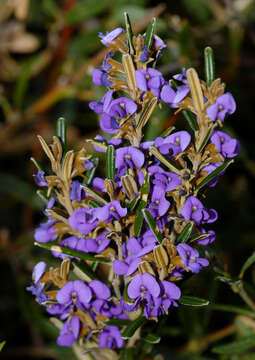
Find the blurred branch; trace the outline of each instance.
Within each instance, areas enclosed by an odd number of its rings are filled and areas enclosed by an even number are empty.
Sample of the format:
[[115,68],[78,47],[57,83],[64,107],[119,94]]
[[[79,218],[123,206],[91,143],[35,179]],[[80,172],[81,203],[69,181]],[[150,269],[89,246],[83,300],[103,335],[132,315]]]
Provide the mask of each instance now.
[[[17,131],[26,124],[30,122],[35,116],[42,113],[46,111],[54,104],[60,100],[75,95],[76,89],[69,85],[76,83],[86,74],[92,69],[101,63],[108,49],[103,49],[88,61],[67,80],[65,85],[58,85],[45,94],[40,98],[25,111],[24,115],[19,118],[15,123],[9,124],[1,128],[0,139],[0,143],[3,148],[8,141],[10,137]],[[160,4],[148,12],[144,18],[134,26],[134,31],[138,32],[142,31],[153,17],[156,17],[164,11],[166,6],[164,4]]]

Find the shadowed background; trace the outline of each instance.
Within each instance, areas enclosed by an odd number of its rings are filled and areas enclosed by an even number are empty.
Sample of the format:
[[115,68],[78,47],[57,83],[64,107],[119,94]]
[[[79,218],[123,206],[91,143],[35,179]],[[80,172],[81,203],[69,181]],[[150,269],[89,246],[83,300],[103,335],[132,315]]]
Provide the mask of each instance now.
[[[7,341],[0,356],[4,359],[69,359],[73,356],[70,349],[57,347],[55,343],[57,331],[48,321],[48,317],[24,288],[29,285],[34,264],[40,260],[53,261],[46,251],[33,247],[33,230],[43,219],[42,214],[43,204],[37,196],[32,176],[36,171],[30,160],[31,155],[47,167],[47,162],[35,135],[40,134],[49,142],[54,133],[57,117],[64,116],[68,123],[68,143],[70,148],[78,149],[85,144],[84,140],[95,136],[99,129],[97,116],[89,110],[88,103],[102,97],[105,89],[92,85],[91,76],[93,68],[100,65],[104,56],[104,49],[97,36],[98,31],[105,32],[123,25],[123,12],[127,10],[134,26],[134,33],[143,32],[153,16],[157,17],[157,34],[168,43],[158,66],[167,80],[184,67],[194,66],[204,78],[203,51],[208,44],[215,50],[216,76],[222,78],[238,103],[237,112],[225,121],[224,129],[241,142],[241,154],[220,180],[219,184],[208,192],[206,204],[218,210],[219,220],[213,228],[217,233],[216,243],[210,246],[218,257],[224,260],[226,270],[236,277],[241,266],[254,249],[255,236],[254,215],[255,211],[254,194],[255,168],[254,125],[255,47],[255,0],[186,0],[162,2],[146,0],[41,0],[0,0],[0,154],[1,158],[0,181],[0,252],[1,286],[0,309],[0,341]],[[255,322],[247,326],[247,320],[228,312],[223,313],[208,307],[201,310],[182,306],[177,310],[173,309],[163,323],[153,325],[155,330],[163,337],[155,352],[165,354],[165,359],[216,359],[230,360],[255,359],[255,354],[252,349],[238,355],[216,355],[211,350],[213,346],[221,343],[226,336],[229,341],[249,331],[254,334]],[[226,285],[215,280],[215,274],[210,268],[187,280],[184,286],[192,290],[191,295],[202,296],[218,304],[243,305],[241,300]],[[187,126],[182,116],[174,116],[166,105],[161,110],[154,112],[151,121],[146,128],[145,138],[152,139],[173,123],[178,130]],[[255,272],[253,267],[246,275],[247,287],[251,295],[254,295]],[[187,354],[191,350],[193,355]]]

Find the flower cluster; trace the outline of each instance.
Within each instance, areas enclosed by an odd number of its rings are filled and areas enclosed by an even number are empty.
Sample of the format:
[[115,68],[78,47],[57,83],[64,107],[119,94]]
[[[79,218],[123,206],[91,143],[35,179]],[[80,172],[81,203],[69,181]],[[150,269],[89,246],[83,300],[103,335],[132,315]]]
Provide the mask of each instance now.
[[[41,262],[34,268],[33,283],[28,289],[54,318],[61,321],[61,328],[57,343],[62,346],[71,346],[76,340],[83,347],[120,348],[124,346],[124,333],[134,318],[156,319],[178,305],[181,293],[178,281],[185,278],[186,273],[198,273],[210,263],[199,252],[204,254],[203,247],[215,241],[215,232],[207,228],[218,218],[216,210],[206,207],[201,200],[201,195],[206,187],[215,187],[219,177],[239,151],[239,142],[216,128],[221,127],[226,117],[234,112],[236,106],[232,95],[224,92],[224,86],[218,78],[209,85],[199,79],[194,69],[185,69],[169,83],[154,66],[166,44],[150,30],[150,34],[134,36],[119,28],[105,35],[100,34],[101,41],[109,50],[100,69],[94,69],[93,80],[96,85],[108,86],[108,90],[100,101],[90,103],[90,108],[100,115],[101,130],[113,136],[108,141],[101,135],[90,141],[96,152],[106,152],[106,178],[95,176],[98,160],[83,149],[76,153],[69,151],[64,155],[63,144],[58,137],[54,137],[53,144],[49,146],[39,137],[42,145],[52,165],[53,175],[47,175],[40,169],[35,177],[37,185],[48,188],[48,200],[44,213],[48,219],[35,230],[35,244],[52,251],[52,255],[61,259],[61,266],[54,269]],[[161,102],[165,102],[178,113],[183,112],[191,119],[193,134],[181,130],[174,132],[174,127],[152,141],[143,141],[143,129],[155,108]],[[114,59],[117,52],[121,53],[121,62]]]

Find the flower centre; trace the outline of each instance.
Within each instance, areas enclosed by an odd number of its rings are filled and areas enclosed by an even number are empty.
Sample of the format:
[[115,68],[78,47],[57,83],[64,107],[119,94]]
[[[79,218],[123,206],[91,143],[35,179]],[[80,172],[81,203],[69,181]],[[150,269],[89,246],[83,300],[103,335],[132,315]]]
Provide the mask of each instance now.
[[195,212],[197,209],[197,207],[195,206],[192,207],[192,212]]
[[175,140],[176,144],[178,144],[179,146],[180,142],[180,139],[177,137]]
[[219,105],[219,109],[218,107],[219,111],[221,111],[223,110],[223,106],[221,105]]
[[115,210],[115,208],[114,207],[110,207],[110,211],[114,212]]
[[220,138],[221,144],[223,144],[225,140],[224,139],[223,137]]
[[145,76],[146,80],[149,80],[151,78],[149,77],[151,76],[147,75]]
[[131,156],[127,154],[128,155],[125,155],[126,160],[127,159],[131,159]]
[[194,256],[193,255],[190,259],[190,260],[192,263],[196,261],[196,257]]
[[159,200],[156,200],[155,203],[157,206],[159,204]]
[[124,103],[120,103],[120,107],[123,109],[125,109],[125,104]]

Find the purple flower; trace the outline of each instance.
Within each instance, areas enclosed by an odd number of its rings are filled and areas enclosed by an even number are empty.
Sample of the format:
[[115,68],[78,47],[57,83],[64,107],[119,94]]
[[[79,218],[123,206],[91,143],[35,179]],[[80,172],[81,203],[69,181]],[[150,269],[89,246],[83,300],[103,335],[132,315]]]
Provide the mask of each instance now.
[[119,217],[123,217],[127,215],[127,209],[121,207],[120,202],[119,200],[115,200],[102,207],[98,208],[95,209],[95,216],[100,222],[107,221],[107,223],[115,219],[118,220],[121,218]]
[[77,209],[77,210],[73,212],[71,216],[69,218],[69,225],[74,229],[79,231],[83,234],[86,235],[93,230],[94,230],[98,223],[94,216],[94,209],[80,208]]
[[213,209],[206,209],[203,205],[197,198],[193,196],[189,196],[186,200],[185,204],[182,208],[181,213],[185,220],[194,220],[196,224],[211,223],[217,220],[217,212]]
[[44,176],[45,172],[42,170],[38,170],[37,174],[35,175],[33,175],[35,181],[37,185],[41,187],[46,186],[48,185],[48,181],[46,181]]
[[236,156],[239,153],[240,149],[240,144],[237,140],[232,138],[228,135],[223,132],[216,130],[218,131],[214,131],[211,137],[211,142],[215,144],[216,149],[224,156],[222,157],[232,158]]
[[98,35],[101,39],[101,42],[104,44],[102,45],[108,46],[112,44],[113,44],[114,40],[122,33],[125,31],[121,28],[117,28],[115,29],[109,33],[108,32],[105,36],[102,32],[98,33]]
[[108,80],[108,73],[106,71],[98,69],[94,69],[92,75],[92,79],[94,83],[94,84],[99,85],[103,85],[108,87],[112,84],[111,81]]
[[216,103],[212,105],[207,108],[206,112],[209,118],[214,121],[217,119],[223,121],[227,113],[228,114],[232,114],[235,112],[236,108],[236,104],[234,99],[232,95],[228,92],[216,98]]
[[121,334],[117,326],[106,326],[102,329],[104,330],[99,334],[98,340],[100,348],[120,348],[123,346],[124,342],[121,336]]
[[108,70],[112,67],[108,62],[107,60],[113,56],[114,54],[115,53],[111,51],[107,53],[104,58],[102,63],[101,68],[104,70]]
[[186,68],[183,68],[182,71],[182,73],[174,75],[173,77],[174,79],[183,83],[187,85],[188,84],[186,72]]
[[170,135],[165,138],[160,137],[156,138],[155,143],[161,153],[166,155],[175,156],[186,149],[190,143],[191,137],[189,133],[185,131],[180,131]]
[[84,198],[84,193],[85,193],[81,186],[81,183],[77,180],[73,180],[72,183],[70,191],[70,199],[73,201],[81,201],[82,198]]
[[180,298],[181,294],[180,288],[177,286],[172,282],[166,281],[165,280],[161,282],[161,286],[162,286],[164,293],[163,292],[162,303],[163,307],[167,312],[171,305],[178,306],[178,305],[175,300],[177,300]]
[[137,299],[141,300],[145,297],[149,295],[153,297],[158,297],[160,294],[160,287],[158,283],[155,278],[151,275],[147,273],[143,274],[138,274],[134,276],[129,284],[127,292],[128,292],[128,296],[132,299]]
[[34,267],[32,275],[33,284],[25,289],[28,291],[29,291],[35,296],[38,303],[41,304],[49,299],[44,293],[43,291],[44,287],[45,284],[40,282],[41,277],[42,277],[45,272],[46,267],[46,263],[42,261],[38,263]]
[[72,345],[78,338],[80,330],[80,321],[78,316],[73,316],[71,319],[66,321],[60,331],[59,337],[57,339],[57,344],[61,346],[72,346]]
[[143,152],[136,148],[131,146],[127,146],[129,147],[123,147],[116,150],[116,152],[115,167],[121,172],[121,176],[128,168],[134,169],[135,168],[140,168],[143,166],[145,158]]
[[152,214],[153,217],[160,217],[164,215],[166,213],[170,206],[170,202],[166,200],[165,195],[165,191],[164,187],[156,185],[155,185],[152,192],[151,201],[148,208]]
[[159,36],[155,35],[154,36],[154,46],[155,50],[163,50],[161,49],[166,48],[166,44]]
[[76,281],[70,281],[65,284],[58,292],[56,298],[59,304],[69,306],[72,304],[84,310],[88,308],[90,301],[92,298],[92,292],[89,286],[86,285],[83,281],[79,280],[74,280]]
[[142,49],[142,53],[139,60],[141,62],[145,62],[147,61],[149,57],[149,53],[147,47],[144,45]]
[[161,91],[160,96],[161,100],[165,102],[171,106],[172,107],[176,107],[176,104],[180,103],[188,94],[190,90],[188,86],[185,85],[181,85],[177,88],[176,92],[170,85],[166,84],[168,85],[164,85]]
[[148,68],[147,71],[140,69],[135,71],[135,75],[136,83],[139,89],[145,91],[151,90],[152,93],[159,98],[160,94],[160,89],[161,87],[165,82],[162,75],[160,71],[156,70],[153,68]]
[[155,185],[160,186],[164,188],[165,192],[169,192],[175,190],[178,186],[182,184],[182,179],[181,181],[180,176],[174,173],[165,171],[161,167],[156,165],[151,165],[153,166],[148,167],[148,172],[151,174],[152,178],[152,183]]
[[122,118],[135,113],[137,109],[137,104],[132,100],[126,97],[121,97],[114,100],[112,100],[106,112],[111,116],[113,116],[117,119],[122,119]]
[[41,223],[39,227],[36,229],[35,230],[34,237],[36,241],[41,242],[45,242],[54,241],[57,237],[57,235],[55,233],[56,229],[52,226],[56,223],[55,222],[54,220],[49,220],[45,223]]
[[208,260],[203,258],[199,258],[199,254],[197,250],[194,249],[190,246],[186,244],[178,244],[176,248],[182,260],[184,266],[192,272],[194,273],[198,273],[203,268],[201,267],[205,267],[209,265],[209,261]]
[[105,300],[108,299],[111,295],[111,293],[108,287],[102,282],[98,280],[92,280],[91,282],[90,280],[89,286],[93,293],[96,298],[99,299]]

